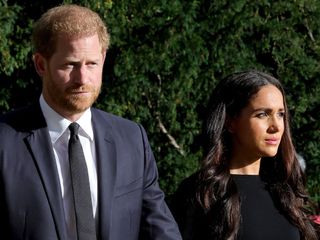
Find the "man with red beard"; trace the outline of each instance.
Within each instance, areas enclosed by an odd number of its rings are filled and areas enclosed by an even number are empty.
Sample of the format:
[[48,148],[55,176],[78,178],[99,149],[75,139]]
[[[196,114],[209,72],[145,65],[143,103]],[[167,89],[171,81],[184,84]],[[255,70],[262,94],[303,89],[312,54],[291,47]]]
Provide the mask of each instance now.
[[101,18],[94,12],[87,8],[74,5],[61,5],[45,12],[35,25],[33,35],[34,52],[33,59],[36,70],[43,82],[42,92],[38,104],[7,114],[0,119],[0,233],[2,239],[63,240],[90,240],[99,239],[103,240],[174,239],[181,239],[177,226],[164,200],[164,194],[158,186],[157,167],[145,131],[141,125],[91,107],[99,95],[102,82],[102,72],[106,54],[109,44],[109,34]]

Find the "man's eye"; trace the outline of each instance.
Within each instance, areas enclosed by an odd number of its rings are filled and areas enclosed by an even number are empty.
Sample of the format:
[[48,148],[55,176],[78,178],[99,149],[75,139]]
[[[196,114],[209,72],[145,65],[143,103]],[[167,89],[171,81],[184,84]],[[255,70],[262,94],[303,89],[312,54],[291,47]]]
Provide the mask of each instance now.
[[75,66],[75,64],[73,63],[67,63],[63,65],[65,66],[64,67],[68,69],[70,68],[74,68]]
[[278,114],[278,117],[283,118],[285,117],[285,112],[278,112],[277,116]]
[[96,66],[98,64],[95,62],[90,62],[86,65],[92,66]]

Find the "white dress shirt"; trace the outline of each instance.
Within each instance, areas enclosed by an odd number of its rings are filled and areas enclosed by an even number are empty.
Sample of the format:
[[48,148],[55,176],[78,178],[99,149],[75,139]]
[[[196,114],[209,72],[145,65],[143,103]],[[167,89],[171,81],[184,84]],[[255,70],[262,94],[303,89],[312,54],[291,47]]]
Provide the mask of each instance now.
[[[47,124],[55,157],[56,164],[59,177],[65,217],[68,234],[68,239],[71,240],[76,239],[76,233],[75,218],[72,187],[68,156],[68,143],[70,136],[70,131],[67,129],[72,122],[63,117],[56,112],[47,104],[42,95],[40,97],[40,105]],[[78,135],[82,146],[87,166],[90,185],[93,215],[96,219],[97,205],[97,182],[96,159],[93,131],[91,117],[91,110],[87,109],[81,117],[76,121],[80,126]]]

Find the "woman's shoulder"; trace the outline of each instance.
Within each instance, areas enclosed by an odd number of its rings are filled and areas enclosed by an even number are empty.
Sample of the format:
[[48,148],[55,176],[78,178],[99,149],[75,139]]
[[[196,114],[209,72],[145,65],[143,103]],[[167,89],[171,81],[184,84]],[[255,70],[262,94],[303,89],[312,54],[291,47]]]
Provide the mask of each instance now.
[[179,215],[183,214],[181,215],[187,214],[186,209],[188,209],[188,211],[193,212],[193,214],[201,209],[200,205],[197,199],[198,181],[198,173],[195,173],[190,176],[182,180],[174,194],[172,196],[171,200],[171,204],[170,204],[173,211],[177,213]]
[[205,211],[201,206],[197,198],[198,185],[199,181],[199,173],[197,172],[181,181],[179,186],[173,197],[171,206],[171,210],[178,224],[181,233],[183,237],[183,239],[187,240],[210,239],[206,236],[208,236],[210,232],[208,229],[209,225],[207,219]]
[[189,199],[195,198],[198,186],[199,173],[197,172],[182,180],[177,189],[177,190],[174,195],[176,195]]

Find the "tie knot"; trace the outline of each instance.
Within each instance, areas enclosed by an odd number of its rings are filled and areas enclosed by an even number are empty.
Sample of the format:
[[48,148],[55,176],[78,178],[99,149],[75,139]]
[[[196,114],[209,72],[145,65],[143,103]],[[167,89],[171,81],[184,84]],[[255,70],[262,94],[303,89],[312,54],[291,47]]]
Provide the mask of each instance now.
[[69,127],[69,128],[71,135],[77,135],[78,133],[78,132],[80,125],[78,123],[74,122],[70,124]]

